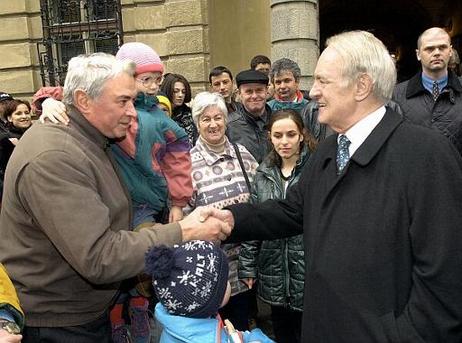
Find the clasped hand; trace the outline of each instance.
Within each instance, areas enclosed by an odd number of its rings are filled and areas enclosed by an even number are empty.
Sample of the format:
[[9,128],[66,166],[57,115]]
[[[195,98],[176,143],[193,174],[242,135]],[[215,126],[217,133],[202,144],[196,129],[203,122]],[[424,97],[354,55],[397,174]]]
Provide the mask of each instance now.
[[218,210],[211,207],[197,207],[194,211],[179,222],[182,230],[183,238],[184,242],[192,240],[223,241],[230,235],[234,225],[234,219],[231,212],[228,210]]

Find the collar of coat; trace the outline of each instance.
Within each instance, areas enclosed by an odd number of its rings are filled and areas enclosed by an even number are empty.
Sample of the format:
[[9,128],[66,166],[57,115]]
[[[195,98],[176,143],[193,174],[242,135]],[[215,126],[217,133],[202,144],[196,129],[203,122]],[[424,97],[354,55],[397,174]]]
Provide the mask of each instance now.
[[236,103],[236,112],[240,113],[244,118],[247,122],[251,122],[252,124],[256,125],[257,120],[261,120],[266,124],[269,120],[272,111],[268,104],[266,102],[265,107],[265,111],[260,117],[256,117],[248,111],[242,103]]
[[[351,157],[350,160],[361,166],[365,166],[370,163],[379,151],[386,141],[392,134],[397,127],[403,122],[403,117],[391,109],[388,108],[383,118],[366,139]],[[330,164],[332,164],[335,171],[336,158],[337,142],[338,135],[332,135],[325,139],[328,140],[330,146],[329,153],[324,160],[323,167],[325,168]],[[346,174],[347,170],[346,171],[339,175],[343,175]],[[348,168],[349,163],[346,168]]]
[[89,138],[89,140],[95,143],[104,150],[108,148],[113,141],[112,139],[109,139],[105,136],[95,127],[78,111],[73,107],[68,108],[69,117],[71,118],[70,125],[75,125],[83,135]]
[[[419,72],[410,79],[409,79],[407,88],[406,93],[406,98],[410,98],[418,95],[426,91],[422,83],[421,74],[421,70]],[[449,70],[448,75],[448,82],[447,87],[458,93],[462,93],[462,87],[461,83],[459,79],[455,73]]]

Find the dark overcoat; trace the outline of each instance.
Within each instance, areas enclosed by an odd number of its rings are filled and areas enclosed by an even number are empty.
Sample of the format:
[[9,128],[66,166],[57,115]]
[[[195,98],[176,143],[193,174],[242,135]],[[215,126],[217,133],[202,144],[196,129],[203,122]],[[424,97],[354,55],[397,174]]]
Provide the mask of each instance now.
[[389,109],[382,120],[353,155],[341,176],[336,175],[336,135],[330,136],[321,144],[302,174],[300,182],[291,189],[285,202],[271,200],[259,205],[238,205],[230,207],[235,219],[235,229],[230,240],[269,239],[304,232],[306,268],[302,342],[358,343],[363,342],[462,342],[462,161],[457,152],[447,139],[432,130],[406,122],[396,113]]

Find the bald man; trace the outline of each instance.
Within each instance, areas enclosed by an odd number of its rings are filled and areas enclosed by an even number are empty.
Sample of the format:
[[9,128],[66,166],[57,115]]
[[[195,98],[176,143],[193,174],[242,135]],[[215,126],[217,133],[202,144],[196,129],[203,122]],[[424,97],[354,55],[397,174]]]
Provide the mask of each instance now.
[[442,28],[435,27],[426,30],[418,37],[416,55],[423,69],[410,79],[397,85],[393,95],[393,100],[399,104],[405,117],[414,123],[436,129],[452,141],[462,155],[462,79],[458,78],[456,74],[448,70],[448,63],[453,53],[450,36]]

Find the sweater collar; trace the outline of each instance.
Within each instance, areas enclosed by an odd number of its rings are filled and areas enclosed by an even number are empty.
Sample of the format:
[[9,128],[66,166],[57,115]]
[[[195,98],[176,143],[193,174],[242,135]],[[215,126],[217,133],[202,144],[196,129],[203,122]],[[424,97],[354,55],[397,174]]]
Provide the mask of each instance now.
[[220,161],[224,159],[237,159],[237,156],[235,152],[233,147],[225,135],[225,145],[223,153],[218,154],[210,150],[207,146],[202,139],[198,139],[196,143],[195,147],[199,153],[203,158],[208,166],[211,166]]

